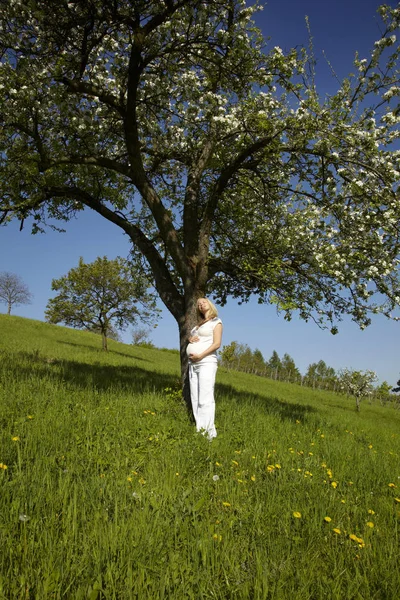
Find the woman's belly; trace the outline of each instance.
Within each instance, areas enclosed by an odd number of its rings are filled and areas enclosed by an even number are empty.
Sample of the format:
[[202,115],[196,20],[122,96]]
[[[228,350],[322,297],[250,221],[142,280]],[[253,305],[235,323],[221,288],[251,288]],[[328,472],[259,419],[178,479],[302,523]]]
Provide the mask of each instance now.
[[211,345],[209,341],[201,341],[193,343],[189,343],[186,350],[188,356],[193,353],[194,354],[200,354],[205,350]]

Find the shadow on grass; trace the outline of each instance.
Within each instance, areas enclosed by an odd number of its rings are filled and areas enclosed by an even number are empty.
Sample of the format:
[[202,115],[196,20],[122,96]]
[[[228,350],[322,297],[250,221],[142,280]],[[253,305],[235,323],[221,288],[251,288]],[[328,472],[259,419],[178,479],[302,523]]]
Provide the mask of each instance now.
[[[100,344],[98,347],[87,344],[78,344],[73,342],[69,342],[58,340],[57,343],[76,347],[91,351],[96,354],[103,354],[104,352]],[[149,362],[145,359],[132,354],[124,353],[114,349],[113,348],[110,352],[117,355],[133,359],[133,360],[137,360]]]
[[319,412],[312,406],[298,403],[286,402],[278,398],[251,392],[238,391],[232,386],[220,383],[216,383],[216,393],[226,398],[228,402],[234,401],[238,403],[245,403],[264,413],[277,416],[283,419],[293,421],[304,421],[307,415]]
[[[12,358],[8,356],[11,369],[9,374],[15,373],[19,379],[24,379],[28,380],[33,376],[53,381],[57,384],[79,389],[100,391],[127,392],[133,396],[147,392],[164,392],[166,388],[179,389],[179,373],[175,375],[142,368],[136,365],[123,365],[89,364],[71,360],[61,359],[51,359],[31,353],[22,352]],[[253,407],[258,412],[274,415],[291,421],[302,420],[310,413],[318,411],[314,408],[308,405],[283,401],[277,398],[249,391],[238,390],[233,386],[217,383],[216,387],[217,403],[219,395],[227,402],[232,402]]]

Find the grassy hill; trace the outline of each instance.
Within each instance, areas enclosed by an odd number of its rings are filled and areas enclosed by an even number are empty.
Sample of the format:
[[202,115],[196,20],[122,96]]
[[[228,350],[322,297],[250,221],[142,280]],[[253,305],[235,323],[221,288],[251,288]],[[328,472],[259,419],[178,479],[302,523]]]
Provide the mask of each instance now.
[[179,361],[178,352],[130,346],[111,341],[109,353],[102,352],[100,336],[21,318],[0,315],[0,598],[147,599],[353,599],[394,599],[399,596],[400,454],[400,410],[365,402],[357,414],[353,401],[342,396],[219,369],[217,377],[217,438],[211,443],[196,433],[178,393]]

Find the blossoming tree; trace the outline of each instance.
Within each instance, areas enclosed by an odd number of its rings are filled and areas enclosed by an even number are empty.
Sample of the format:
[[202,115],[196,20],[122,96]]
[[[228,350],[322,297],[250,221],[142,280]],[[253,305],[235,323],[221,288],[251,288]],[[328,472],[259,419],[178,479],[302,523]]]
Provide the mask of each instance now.
[[305,49],[284,53],[277,46],[266,53],[264,40],[252,21],[257,5],[247,6],[246,0],[95,0],[66,2],[33,0],[28,3],[4,0],[0,9],[0,175],[0,206],[3,224],[13,218],[31,221],[34,232],[59,220],[65,221],[87,209],[94,210],[131,238],[134,252],[144,256],[159,296],[178,322],[183,374],[185,370],[185,345],[198,297],[211,293],[221,305],[230,296],[244,302],[254,293],[261,302],[274,302],[288,319],[293,311],[335,331],[337,321],[347,313],[362,327],[368,325],[371,311],[388,315],[399,302],[399,152],[396,148],[399,118],[398,48],[395,31],[399,28],[400,8],[381,7],[382,36],[373,46],[371,56],[354,58],[355,74],[343,81],[335,95],[321,98],[313,82]]

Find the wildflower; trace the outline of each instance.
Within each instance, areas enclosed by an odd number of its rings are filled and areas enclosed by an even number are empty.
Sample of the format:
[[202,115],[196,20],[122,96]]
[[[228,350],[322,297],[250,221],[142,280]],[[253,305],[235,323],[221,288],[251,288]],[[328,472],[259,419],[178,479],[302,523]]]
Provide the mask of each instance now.
[[371,509],[369,509],[368,512],[368,514],[374,515],[375,513],[375,511]]
[[225,507],[229,507],[232,505],[228,502],[222,502],[222,505]]
[[325,516],[324,519],[325,522],[329,523],[333,520],[328,516]]
[[389,482],[388,487],[393,488],[397,487],[396,486],[394,483],[390,483]]
[[296,420],[296,424],[300,424],[300,420]]
[[237,461],[233,460],[232,461],[233,465],[238,466],[239,466],[239,463]]
[[276,468],[272,465],[268,465],[267,467],[267,471],[269,472],[273,472],[275,469]]
[[219,476],[217,474],[212,477],[213,481],[217,481],[219,480]]
[[281,469],[281,465],[279,464],[275,464],[275,468],[277,469]]
[[308,454],[309,456],[313,456],[313,452],[309,452]]
[[128,482],[132,482],[132,477],[130,476],[128,476],[127,479]]
[[237,450],[239,451],[235,451],[235,454],[241,454],[241,450]]
[[99,476],[101,477],[99,478],[105,478],[105,474],[103,473],[102,472]]
[[394,498],[395,502],[400,503],[400,498]]
[[294,512],[293,513],[293,517],[299,519],[302,517],[301,513],[297,511],[296,511]]
[[221,464],[219,462],[215,462],[216,467],[217,466],[221,466]]
[[335,489],[336,489],[338,484],[336,483],[338,482],[333,481],[332,483],[331,481],[331,486]]
[[326,436],[323,434],[322,433],[320,437],[323,438]]
[[339,535],[341,534],[341,530],[338,528],[334,528],[333,531],[334,532]]
[[34,417],[33,415],[27,415],[27,419],[31,420],[35,418]]
[[326,468],[327,467],[326,463],[322,463],[321,466],[322,468]]
[[12,439],[12,441],[20,441],[20,437],[18,436],[13,436]]
[[6,470],[8,468],[6,464],[2,463],[0,463],[0,469]]
[[372,529],[375,526],[373,522],[370,521],[366,523],[367,526]]
[[255,475],[252,475],[251,478],[252,481],[254,482],[256,479]]
[[345,501],[347,500],[343,499],[342,498],[341,503],[345,504],[347,502]]
[[27,514],[20,514],[19,516],[19,520],[22,522],[26,522],[31,519],[30,518]]
[[222,535],[216,534],[216,532],[213,536],[213,538],[215,541],[219,541],[219,543],[222,539]]
[[144,478],[140,478],[139,481],[140,484],[143,485],[147,482],[146,481]]

